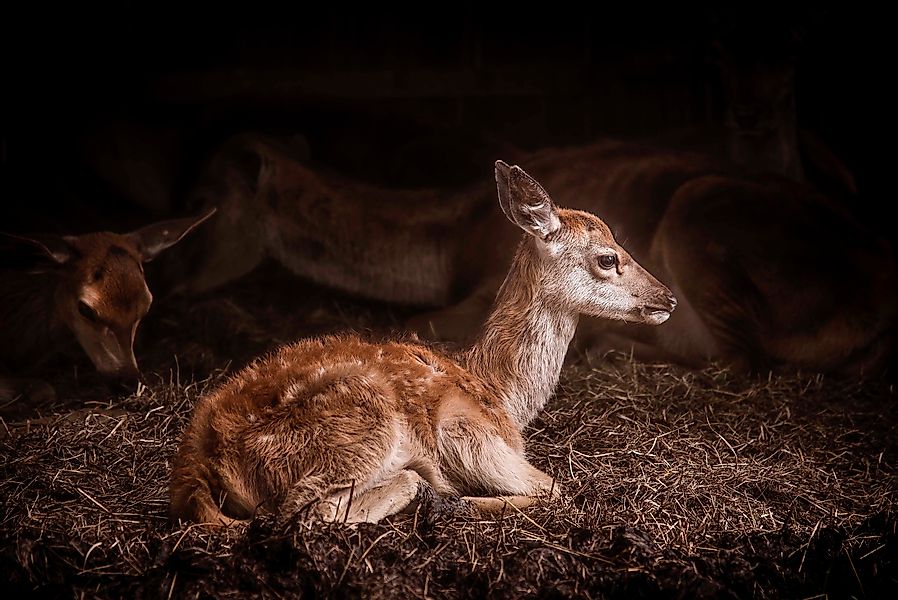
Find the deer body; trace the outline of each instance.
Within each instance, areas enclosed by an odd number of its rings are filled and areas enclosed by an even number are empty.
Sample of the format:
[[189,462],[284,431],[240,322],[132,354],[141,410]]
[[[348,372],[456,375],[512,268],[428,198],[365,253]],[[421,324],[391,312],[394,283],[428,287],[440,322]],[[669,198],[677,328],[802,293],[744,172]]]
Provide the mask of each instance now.
[[[500,202],[507,217],[527,232],[480,337],[470,350],[456,357],[443,356],[416,342],[373,344],[351,335],[301,341],[254,363],[199,402],[183,440],[171,480],[172,517],[220,524],[249,518],[259,509],[290,514],[308,508],[316,518],[374,522],[407,506],[424,480],[440,495],[510,495],[520,507],[538,496],[553,493],[553,479],[525,460],[522,430],[546,404],[553,392],[580,313],[654,324],[664,322],[676,304],[670,292],[617,245],[604,223],[590,214],[555,208],[541,187],[521,170],[500,162],[496,165]],[[488,511],[494,504],[487,498],[471,498],[476,505]]]
[[[178,277],[177,287],[194,291],[212,288],[253,270],[266,256],[275,259],[293,271],[337,288],[382,300],[437,306],[449,303],[457,292],[453,290],[458,228],[475,222],[479,216],[489,214],[481,185],[475,194],[444,194],[436,190],[403,191],[382,189],[309,168],[292,158],[289,150],[255,138],[238,138],[212,163],[196,196],[197,203],[217,206],[221,213],[200,236],[201,244],[190,263],[199,266],[193,272]],[[381,245],[376,240],[390,240]],[[507,269],[508,260],[500,268]]]
[[[27,267],[18,266],[2,271],[3,287],[0,291],[0,365],[9,370],[28,371],[74,341],[78,343],[102,375],[112,378],[135,379],[139,373],[133,345],[139,323],[149,308],[152,296],[145,282],[142,264],[176,242],[209,216],[212,212],[199,219],[192,218],[161,222],[128,234],[98,232],[75,236],[43,236],[32,238],[9,236],[10,240],[28,244],[41,255],[35,260],[29,258]],[[16,390],[11,380],[3,380],[2,396],[13,396]]]

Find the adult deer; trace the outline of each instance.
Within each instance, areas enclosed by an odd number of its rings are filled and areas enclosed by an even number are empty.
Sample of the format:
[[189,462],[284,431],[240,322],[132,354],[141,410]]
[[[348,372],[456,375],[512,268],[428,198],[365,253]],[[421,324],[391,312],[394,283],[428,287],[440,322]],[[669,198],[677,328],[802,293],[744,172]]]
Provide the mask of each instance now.
[[[776,176],[748,176],[707,156],[606,140],[589,146],[541,151],[518,161],[548,186],[560,203],[600,214],[624,240],[635,258],[671,285],[682,305],[665,328],[617,327],[587,320],[579,337],[592,348],[635,349],[640,356],[697,365],[718,360],[761,371],[780,366],[852,374],[879,369],[886,359],[896,312],[896,271],[890,246],[866,232],[847,212],[814,189]],[[312,169],[270,139],[249,136],[236,139],[212,162],[197,192],[198,201],[221,206],[221,218],[200,233],[192,264],[198,271],[178,278],[194,291],[213,287],[251,271],[265,256],[274,258],[298,275],[353,293],[385,301],[440,307],[410,322],[424,336],[457,341],[471,340],[512,260],[512,241],[487,208],[490,190],[477,185],[455,191],[386,189],[351,180],[323,169]],[[846,285],[844,273],[851,273],[851,285]]]
[[456,497],[463,494],[507,495],[511,498],[468,498],[476,507],[489,512],[510,503],[523,508],[539,496],[561,493],[551,477],[526,461],[522,431],[544,406],[553,392],[580,314],[657,325],[667,320],[677,303],[670,291],[629,256],[600,219],[588,213],[557,208],[542,187],[519,168],[496,162],[499,203],[505,216],[526,233],[477,343],[458,357],[443,356],[418,343],[370,343],[350,335],[300,341],[254,363],[200,401],[182,441],[171,479],[171,517],[220,525],[250,518],[258,510],[290,514],[308,508],[315,519],[375,522],[404,508],[414,499],[423,479],[440,495]]
[[[188,218],[159,222],[127,234],[98,232],[75,236],[8,237],[10,241],[26,243],[39,254],[38,261],[29,260],[29,267],[4,270],[1,275],[4,286],[0,290],[0,363],[8,370],[25,371],[35,367],[66,346],[66,338],[72,335],[101,374],[109,378],[135,379],[139,373],[133,345],[139,323],[150,307],[152,296],[145,282],[143,264],[177,242],[213,214],[213,209],[198,218]],[[0,383],[0,398],[14,397],[34,381],[23,379],[1,378]]]

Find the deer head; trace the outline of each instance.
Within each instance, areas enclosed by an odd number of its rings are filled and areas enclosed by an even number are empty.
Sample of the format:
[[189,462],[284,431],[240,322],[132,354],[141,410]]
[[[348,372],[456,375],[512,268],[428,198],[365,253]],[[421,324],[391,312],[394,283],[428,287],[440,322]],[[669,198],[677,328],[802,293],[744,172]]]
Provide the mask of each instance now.
[[608,226],[596,216],[584,212],[557,208],[541,185],[519,167],[496,161],[496,176],[500,206],[508,219],[534,238],[543,267],[540,284],[545,299],[559,307],[591,316],[657,325],[667,320],[676,305],[676,300],[669,290],[632,258],[615,240]]
[[54,315],[48,316],[66,325],[101,374],[114,378],[133,379],[139,375],[133,344],[139,323],[150,307],[152,296],[146,284],[143,265],[177,242],[214,213],[214,209],[201,216],[160,222],[126,234],[99,232],[75,236],[47,236],[19,238],[36,246],[53,264],[58,277],[54,297]]
[[741,59],[722,44],[715,44],[716,62],[719,69],[727,106],[726,118],[727,126],[745,135],[764,135],[794,125],[795,115],[794,97],[795,87],[795,62],[791,56],[766,60]]

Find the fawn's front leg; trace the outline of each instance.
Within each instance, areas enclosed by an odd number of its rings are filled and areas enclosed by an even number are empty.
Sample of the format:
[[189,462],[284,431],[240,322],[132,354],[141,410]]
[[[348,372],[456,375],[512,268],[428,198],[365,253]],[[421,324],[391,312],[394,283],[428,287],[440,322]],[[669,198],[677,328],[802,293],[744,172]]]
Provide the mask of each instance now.
[[328,496],[315,507],[315,516],[325,521],[353,523],[362,522],[375,523],[386,517],[403,511],[414,501],[423,482],[422,478],[416,472],[409,470],[401,470],[369,488],[355,493],[352,488],[344,488]]
[[509,504],[521,509],[531,505],[539,498],[558,498],[562,490],[552,477],[533,466],[524,457],[523,452],[511,447],[490,425],[465,417],[453,417],[440,425],[438,444],[447,475],[460,490],[475,490],[496,494],[496,497],[462,497],[483,513],[496,513],[507,509]]

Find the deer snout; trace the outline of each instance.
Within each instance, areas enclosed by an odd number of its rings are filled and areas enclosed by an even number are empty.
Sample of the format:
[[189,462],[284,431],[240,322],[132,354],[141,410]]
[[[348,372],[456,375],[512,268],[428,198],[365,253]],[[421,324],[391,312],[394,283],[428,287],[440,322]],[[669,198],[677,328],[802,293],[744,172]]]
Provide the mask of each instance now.
[[136,366],[130,367],[110,377],[111,383],[122,390],[130,392],[134,392],[136,386],[141,379],[140,371]]
[[124,331],[117,333],[107,329],[99,330],[92,328],[76,328],[75,331],[79,341],[99,373],[107,379],[122,381],[136,381],[140,375],[133,349],[132,338],[129,331]]
[[654,325],[659,325],[665,322],[671,315],[677,305],[677,299],[668,289],[655,299],[641,308],[640,313],[646,323]]
[[669,306],[669,311],[672,312],[674,311],[677,305],[677,299],[672,293],[668,292],[666,299]]
[[111,380],[123,382],[136,382],[140,376],[140,372],[137,366],[136,361],[132,356],[130,361],[126,359],[122,362],[105,362],[101,364],[96,364],[98,372],[105,377]]

